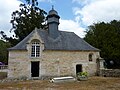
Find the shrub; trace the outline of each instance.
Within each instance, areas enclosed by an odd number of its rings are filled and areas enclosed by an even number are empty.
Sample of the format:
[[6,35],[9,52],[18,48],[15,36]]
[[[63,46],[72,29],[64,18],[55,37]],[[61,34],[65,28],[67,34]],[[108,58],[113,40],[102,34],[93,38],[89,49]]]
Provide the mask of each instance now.
[[76,75],[81,76],[86,76],[87,78],[88,74],[87,72],[80,72]]

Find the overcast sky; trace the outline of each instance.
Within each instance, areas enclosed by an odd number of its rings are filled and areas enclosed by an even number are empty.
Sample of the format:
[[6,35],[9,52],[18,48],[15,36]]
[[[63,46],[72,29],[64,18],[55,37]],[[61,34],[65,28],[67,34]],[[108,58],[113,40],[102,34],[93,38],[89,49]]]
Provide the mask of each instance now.
[[[88,26],[94,23],[103,21],[106,22],[110,22],[110,21],[115,19],[116,20],[120,20],[120,0],[38,0],[39,2],[39,7],[47,12],[50,10],[51,10],[51,6],[54,5],[54,9],[57,10],[57,11],[61,18],[60,17],[60,22],[59,29],[63,31],[63,30],[68,31],[74,32],[81,37],[84,37],[85,33],[84,32]],[[4,30],[7,35],[10,35],[9,31],[11,28],[10,20],[11,18],[11,13],[14,11],[19,9],[19,4],[23,2],[25,0],[0,0],[0,30]]]

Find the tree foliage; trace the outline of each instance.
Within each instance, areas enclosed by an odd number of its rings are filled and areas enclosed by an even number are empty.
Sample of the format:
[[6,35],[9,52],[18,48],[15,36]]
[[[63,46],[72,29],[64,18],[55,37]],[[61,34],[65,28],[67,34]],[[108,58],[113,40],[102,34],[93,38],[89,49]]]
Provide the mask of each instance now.
[[18,39],[16,39],[12,37],[7,37],[7,35],[2,31],[0,31],[0,33],[2,37],[1,39],[6,40],[6,42],[12,43],[11,44],[11,46],[14,46],[17,42],[18,44]]
[[8,56],[7,58],[8,54],[7,48],[11,47],[10,46],[10,43],[2,41],[1,39],[0,42],[0,62],[8,63],[7,62]]
[[113,60],[115,64],[120,66],[120,21],[112,20],[114,21],[109,22],[111,23],[106,23],[102,22],[94,24],[88,27],[88,30],[85,32],[87,33],[84,39],[89,43],[95,47],[100,49],[101,51],[101,57],[105,59],[107,63],[108,62],[111,60]]
[[12,17],[11,21],[12,27],[11,31],[14,31],[15,35],[15,37],[17,37],[20,41],[26,37],[30,32],[36,28],[34,27],[39,28],[44,28],[45,25],[42,24],[45,22],[45,16],[46,12],[38,7],[38,3],[37,0],[26,0],[27,4],[20,4],[20,9],[15,11],[12,13]]

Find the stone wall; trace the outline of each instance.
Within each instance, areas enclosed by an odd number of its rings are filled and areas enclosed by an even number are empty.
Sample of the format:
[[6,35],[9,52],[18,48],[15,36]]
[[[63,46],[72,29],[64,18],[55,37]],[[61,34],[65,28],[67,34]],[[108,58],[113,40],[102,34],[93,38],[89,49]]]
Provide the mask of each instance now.
[[109,77],[120,77],[120,69],[101,69],[100,72],[100,76]]
[[29,57],[27,53],[27,51],[9,51],[8,67],[8,78],[10,78],[14,77],[15,78],[28,76],[29,77],[28,75],[30,75],[30,70],[29,69],[30,67],[29,66],[30,62],[28,57]]
[[[87,71],[89,74],[91,76],[96,74],[96,70],[97,68],[96,64],[96,60],[99,56],[99,52],[89,51],[59,51],[45,50],[41,52],[41,57],[37,58],[31,58],[29,54],[30,51],[29,50],[23,51],[19,51],[19,50],[17,51],[9,51],[9,59],[8,63],[9,69],[8,74],[8,78],[18,78],[18,77],[22,78],[24,77],[31,78],[31,62],[35,61],[39,61],[40,63],[39,73],[39,77],[59,76],[65,76],[69,75],[76,76],[76,66],[77,64],[81,64],[82,66],[82,71]],[[90,62],[88,58],[88,57],[90,53],[93,53],[93,61]]]
[[[89,74],[90,75],[95,75],[96,69],[96,59],[99,54],[98,52],[90,51],[92,52],[85,51],[87,52],[83,51],[44,51],[42,55],[42,59],[41,66],[42,64],[41,68],[42,66],[41,74],[42,72],[43,76],[48,75],[48,76],[53,75],[58,75],[62,76],[69,75],[75,76],[76,74],[76,66],[77,64],[81,64],[82,65],[82,69],[83,71],[87,71]],[[93,61],[91,62],[89,62],[88,55],[89,57],[89,53],[93,53]],[[51,67],[47,69],[46,67]]]

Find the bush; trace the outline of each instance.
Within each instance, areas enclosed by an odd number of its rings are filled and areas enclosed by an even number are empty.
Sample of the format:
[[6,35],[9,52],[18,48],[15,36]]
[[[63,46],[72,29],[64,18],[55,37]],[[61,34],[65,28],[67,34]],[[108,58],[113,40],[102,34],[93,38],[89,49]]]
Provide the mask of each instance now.
[[87,78],[88,74],[87,72],[80,72],[76,75],[81,76],[86,76]]

